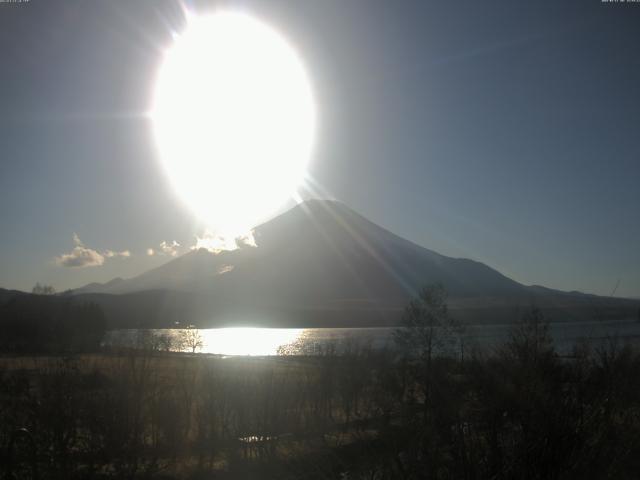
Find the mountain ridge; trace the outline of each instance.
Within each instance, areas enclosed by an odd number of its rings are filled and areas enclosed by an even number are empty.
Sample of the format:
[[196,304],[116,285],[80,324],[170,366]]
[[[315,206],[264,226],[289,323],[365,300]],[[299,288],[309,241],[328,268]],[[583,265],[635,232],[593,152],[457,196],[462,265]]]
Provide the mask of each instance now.
[[102,285],[73,291],[72,296],[78,301],[94,301],[102,306],[113,325],[123,328],[138,326],[167,327],[179,322],[211,327],[246,325],[294,327],[338,327],[387,326],[397,324],[406,303],[427,283],[441,282],[448,291],[451,313],[463,321],[473,323],[503,323],[517,320],[524,309],[535,303],[545,310],[551,320],[579,320],[598,315],[603,318],[625,318],[634,316],[639,303],[628,300],[614,299],[520,284],[483,263],[463,258],[447,257],[401,237],[377,225],[340,202],[325,200],[311,200],[300,204],[253,229],[257,247],[244,246],[236,250],[212,253],[203,249],[194,250],[130,279],[114,280]]
[[[393,277],[403,293],[401,297],[414,295],[419,287],[429,281],[440,281],[448,287],[453,295],[471,293],[479,288],[471,286],[481,277],[485,282],[490,275],[492,281],[499,284],[500,293],[507,291],[521,293],[524,286],[505,276],[483,263],[468,259],[448,257],[403,238],[377,225],[340,202],[327,200],[309,200],[256,227],[254,233],[258,247],[245,247],[232,251],[225,251],[214,254],[201,249],[189,252],[158,267],[126,280],[115,279],[105,284],[88,284],[73,293],[130,293],[152,289],[200,290],[206,281],[216,281],[223,274],[235,276],[234,270],[246,268],[249,261],[263,263],[267,258],[275,256],[285,257],[293,255],[292,249],[296,249],[299,257],[309,257],[322,253],[329,257],[326,247],[332,248],[334,257],[347,264],[358,263],[349,255],[355,255],[357,260],[364,258],[375,265],[363,265],[369,270],[377,270],[384,275]],[[433,278],[416,278],[412,264],[416,260],[424,270],[430,263]],[[306,243],[309,247],[300,251],[300,242]],[[308,234],[310,229],[315,229],[317,236]],[[288,258],[278,258],[284,264]]]

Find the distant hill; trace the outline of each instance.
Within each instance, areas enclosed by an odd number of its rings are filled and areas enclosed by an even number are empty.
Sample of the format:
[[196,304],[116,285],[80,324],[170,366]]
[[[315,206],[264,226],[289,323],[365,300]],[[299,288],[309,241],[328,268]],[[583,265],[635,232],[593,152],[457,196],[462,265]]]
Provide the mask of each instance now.
[[93,282],[81,288],[77,289],[73,291],[74,294],[85,293],[109,293],[115,291],[120,283],[124,282],[123,278],[118,277],[108,282],[104,283]]
[[26,293],[21,291],[15,290],[11,290],[0,288],[0,306],[4,304],[14,297],[22,295],[29,295]]
[[85,301],[81,298],[62,295],[40,295],[0,289],[0,351],[18,353],[72,352],[93,351],[98,348],[107,326],[106,318],[99,306]]
[[466,259],[447,257],[408,241],[371,222],[342,203],[324,200],[310,200],[257,227],[254,232],[258,247],[245,247],[215,254],[205,250],[192,251],[131,279],[115,279],[105,284],[90,284],[73,292],[78,298],[89,299],[100,304],[111,323],[119,325],[172,326],[176,321],[207,326],[244,324],[278,326],[359,326],[392,325],[397,322],[406,303],[424,285],[440,281],[449,292],[452,311],[464,320],[476,322],[499,322],[517,319],[520,310],[533,303],[545,308],[555,320],[564,320],[598,316],[605,318],[634,316],[640,302],[557,291],[537,286],[524,286],[482,263]]

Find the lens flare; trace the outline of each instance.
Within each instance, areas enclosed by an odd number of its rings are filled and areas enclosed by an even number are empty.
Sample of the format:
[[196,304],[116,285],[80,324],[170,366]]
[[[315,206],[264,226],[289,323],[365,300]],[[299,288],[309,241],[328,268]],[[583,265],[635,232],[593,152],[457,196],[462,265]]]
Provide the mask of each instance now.
[[162,163],[177,193],[208,226],[228,234],[241,234],[272,214],[294,194],[304,177],[314,141],[316,112],[309,80],[299,57],[283,37],[270,27],[243,13],[221,12],[206,16],[189,18],[186,30],[174,39],[174,43],[165,54],[157,79],[152,114],[154,132]]

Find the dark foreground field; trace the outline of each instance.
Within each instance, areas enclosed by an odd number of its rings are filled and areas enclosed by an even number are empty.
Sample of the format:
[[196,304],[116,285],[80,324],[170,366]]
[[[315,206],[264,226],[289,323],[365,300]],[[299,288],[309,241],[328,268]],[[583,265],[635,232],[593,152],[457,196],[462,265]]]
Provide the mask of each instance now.
[[139,350],[63,356],[13,356],[0,359],[0,440],[3,449],[2,478],[118,478],[207,479],[211,478],[360,479],[638,478],[640,470],[640,355],[612,340],[595,349],[578,348],[570,358],[556,356],[549,342],[544,325],[530,324],[514,331],[511,341],[493,355],[482,358],[438,358],[430,354],[410,357],[399,352],[377,352],[354,346],[340,357],[329,352],[317,357],[225,358]]

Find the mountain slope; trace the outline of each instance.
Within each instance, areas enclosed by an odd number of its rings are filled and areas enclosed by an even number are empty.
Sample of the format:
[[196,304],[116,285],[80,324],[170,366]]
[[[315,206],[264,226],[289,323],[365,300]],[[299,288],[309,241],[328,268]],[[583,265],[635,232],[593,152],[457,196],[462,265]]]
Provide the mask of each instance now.
[[475,319],[480,319],[482,310],[486,321],[497,320],[497,310],[512,318],[516,309],[534,302],[550,308],[572,306],[589,307],[587,296],[524,286],[479,262],[447,257],[408,241],[376,225],[339,202],[312,199],[255,228],[254,234],[258,248],[246,247],[216,254],[203,250],[193,251],[132,279],[117,279],[104,285],[89,285],[76,291],[125,316],[133,309],[142,323],[147,318],[161,318],[163,324],[179,321],[211,325],[243,323],[277,325],[386,325],[395,323],[408,299],[414,296],[421,286],[440,281],[449,293],[453,309],[472,311]]
[[413,295],[420,286],[437,281],[442,282],[454,297],[509,295],[525,293],[524,287],[483,264],[469,260],[446,257],[401,238],[367,220],[339,202],[314,200],[305,202],[282,215],[256,228],[254,233],[258,247],[245,247],[234,251],[215,254],[202,250],[190,252],[160,267],[128,280],[118,279],[103,285],[88,285],[75,293],[110,293],[117,294],[156,289],[214,293],[224,291],[226,296],[239,292],[244,297],[248,292],[271,303],[284,299],[288,302],[310,304],[341,301],[404,300]]

